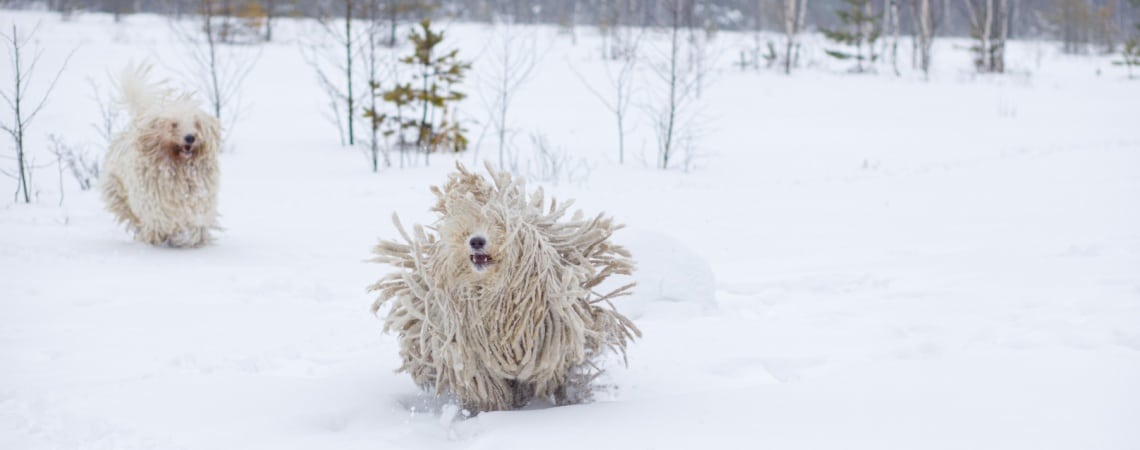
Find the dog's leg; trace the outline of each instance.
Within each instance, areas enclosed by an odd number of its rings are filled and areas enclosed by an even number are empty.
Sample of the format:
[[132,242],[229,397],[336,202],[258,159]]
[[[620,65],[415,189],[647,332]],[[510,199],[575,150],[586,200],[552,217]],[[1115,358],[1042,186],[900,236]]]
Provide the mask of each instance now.
[[183,247],[196,248],[204,246],[209,243],[210,239],[209,232],[209,227],[195,226],[191,225],[184,228],[181,228],[169,234],[165,240],[165,244],[174,247]]
[[211,242],[210,227],[203,226],[201,227],[197,227],[195,231],[195,237],[194,242],[190,245],[193,247],[201,247]]
[[169,240],[168,234],[149,226],[140,224],[139,228],[136,230],[135,235],[136,240],[155,246],[172,246]]
[[140,226],[140,221],[130,209],[126,191],[118,177],[109,174],[107,179],[103,184],[103,195],[106,205],[106,209],[114,215],[118,223],[125,224],[133,231],[137,231]]
[[189,226],[191,227],[181,228],[173,232],[164,235],[162,244],[166,246],[178,248],[199,248],[205,246],[210,242],[210,238],[207,232],[208,228]]
[[517,380],[507,380],[506,383],[510,397],[510,409],[516,409],[521,408],[527,405],[534,396],[534,385],[529,383],[524,382]]

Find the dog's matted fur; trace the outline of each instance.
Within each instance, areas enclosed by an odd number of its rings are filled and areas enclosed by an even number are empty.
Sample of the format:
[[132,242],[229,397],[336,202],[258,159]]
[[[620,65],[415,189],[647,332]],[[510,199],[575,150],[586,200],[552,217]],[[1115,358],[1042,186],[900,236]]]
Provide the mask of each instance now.
[[128,128],[115,136],[107,153],[105,162],[106,172],[102,181],[102,190],[107,209],[133,232],[136,239],[150,244],[178,247],[197,247],[210,242],[210,229],[217,228],[217,190],[219,174],[217,153],[220,142],[220,128],[216,119],[201,109],[188,93],[176,93],[161,83],[148,82],[149,65],[128,66],[119,77],[121,100],[127,106],[130,116]]
[[416,383],[438,395],[455,394],[466,409],[477,411],[519,408],[538,396],[562,405],[589,399],[591,382],[600,372],[599,359],[608,348],[624,357],[626,346],[640,332],[629,319],[614,310],[610,299],[630,293],[632,283],[602,295],[594,291],[609,275],[630,275],[634,266],[628,252],[609,239],[620,226],[604,215],[586,218],[580,211],[565,219],[572,202],[545,201],[541,187],[528,200],[524,183],[505,172],[496,172],[488,165],[491,181],[459,165],[443,188],[431,187],[438,200],[433,210],[441,216],[435,227],[416,226],[410,236],[394,214],[393,218],[405,242],[383,241],[375,248],[376,261],[400,268],[368,288],[381,294],[373,305],[373,312],[390,303],[384,329],[398,333],[403,363],[400,369],[409,373]]

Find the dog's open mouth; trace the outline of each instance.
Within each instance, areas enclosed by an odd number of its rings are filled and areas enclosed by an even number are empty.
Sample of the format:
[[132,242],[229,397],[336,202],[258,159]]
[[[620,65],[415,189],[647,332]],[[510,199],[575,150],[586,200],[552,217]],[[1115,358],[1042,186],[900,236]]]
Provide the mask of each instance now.
[[470,254],[470,259],[473,264],[477,270],[482,270],[494,262],[492,257],[490,255],[481,253]]
[[184,158],[189,158],[194,155],[194,151],[192,145],[188,144],[184,144],[179,149],[179,155]]

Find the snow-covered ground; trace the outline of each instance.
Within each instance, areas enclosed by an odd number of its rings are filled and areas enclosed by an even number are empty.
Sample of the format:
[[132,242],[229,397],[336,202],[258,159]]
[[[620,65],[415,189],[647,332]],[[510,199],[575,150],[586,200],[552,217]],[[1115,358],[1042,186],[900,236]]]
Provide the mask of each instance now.
[[[461,417],[418,391],[398,367],[395,338],[381,333],[364,288],[388,269],[365,262],[376,239],[396,236],[389,216],[422,223],[431,220],[428,186],[443,181],[453,158],[436,157],[429,166],[371,173],[359,151],[342,148],[324,114],[326,99],[292,36],[312,34],[312,24],[283,23],[282,42],[265,45],[243,91],[246,113],[232,130],[230,151],[221,156],[223,232],[215,245],[194,251],[155,248],[134,242],[102,209],[96,191],[82,192],[66,177],[63,207],[54,166],[36,171],[36,203],[0,205],[0,449],[565,448],[1140,449],[1140,85],[1103,57],[1064,57],[1049,43],[1012,43],[1008,75],[981,78],[970,73],[964,41],[940,40],[931,82],[905,68],[903,76],[847,74],[810,41],[803,69],[792,75],[738,70],[730,62],[752,37],[722,33],[711,44],[722,57],[701,98],[702,131],[690,170],[654,170],[652,130],[635,104],[627,164],[618,165],[613,119],[572,70],[597,83],[604,78],[595,32],[581,28],[577,45],[547,29],[537,29],[543,58],[512,104],[511,120],[525,151],[532,131],[589,168],[582,179],[544,187],[590,212],[605,210],[630,227],[616,235],[640,260],[639,293],[618,303],[645,332],[629,353],[629,368],[613,365],[602,382],[607,386],[595,403]],[[78,48],[52,99],[30,131],[36,164],[45,164],[48,133],[97,151],[97,110],[86,78],[105,86],[105,73],[147,57],[177,81],[185,53],[160,17],[136,16],[117,26],[107,16],[87,15],[63,24],[53,15],[1,11],[0,29],[38,23],[44,74]],[[448,32],[468,56],[483,54],[491,30],[484,25],[449,24]],[[468,115],[483,121],[476,74],[469,85]],[[481,141],[479,159],[495,156],[495,142]],[[486,73],[486,59],[476,59],[475,72]],[[15,151],[3,143],[4,165]],[[458,157],[472,165],[475,151]]]

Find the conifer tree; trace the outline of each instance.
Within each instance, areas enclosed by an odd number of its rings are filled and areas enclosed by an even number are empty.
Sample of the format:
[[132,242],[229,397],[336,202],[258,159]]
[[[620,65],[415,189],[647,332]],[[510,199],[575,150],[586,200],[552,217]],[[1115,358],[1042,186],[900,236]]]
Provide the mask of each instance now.
[[[466,94],[454,89],[461,82],[471,65],[458,59],[458,49],[442,53],[438,48],[444,38],[443,33],[432,31],[430,20],[425,20],[409,34],[409,40],[414,46],[413,54],[400,58],[400,63],[411,67],[415,80],[395,84],[394,88],[374,93],[396,108],[396,115],[392,118],[372,109],[365,110],[365,117],[373,121],[373,126],[389,123],[397,137],[402,151],[408,142],[414,142],[416,149],[425,153],[425,163],[429,162],[428,155],[435,151],[446,151],[459,152],[466,149],[468,141],[455,115],[453,104],[465,98]],[[414,139],[406,139],[405,130],[413,133]]]
[[[822,33],[829,39],[847,47],[855,47],[854,53],[842,50],[824,50],[828,55],[842,60],[855,59],[857,64],[856,71],[861,72],[865,71],[864,61],[873,62],[879,58],[874,49],[874,44],[880,35],[881,29],[878,19],[871,11],[871,0],[841,0],[847,5],[848,9],[837,10],[836,13],[842,25],[835,29],[822,29]],[[866,47],[866,55],[864,55],[864,47]]]
[[373,0],[376,1],[384,1],[380,7],[382,14],[387,20],[390,34],[389,38],[385,40],[384,45],[391,48],[396,46],[398,42],[396,33],[402,18],[409,16],[416,16],[425,17],[430,16],[437,6],[433,1],[423,0]]
[[1122,59],[1119,61],[1114,61],[1114,64],[1127,66],[1129,78],[1133,78],[1133,67],[1140,67],[1140,24],[1136,25],[1138,37],[1133,38],[1125,42],[1122,52]]

